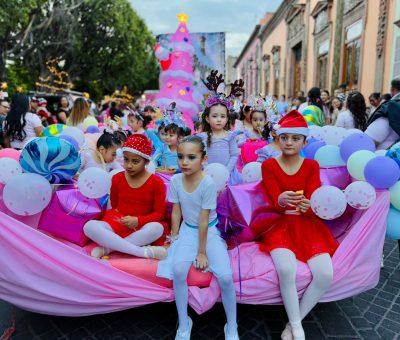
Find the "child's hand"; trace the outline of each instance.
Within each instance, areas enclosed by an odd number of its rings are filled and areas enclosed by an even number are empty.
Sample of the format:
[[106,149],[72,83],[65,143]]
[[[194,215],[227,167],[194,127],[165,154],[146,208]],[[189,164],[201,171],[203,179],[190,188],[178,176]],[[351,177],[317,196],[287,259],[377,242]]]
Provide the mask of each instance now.
[[205,271],[205,270],[208,266],[208,260],[206,255],[201,253],[199,253],[196,258],[196,268],[201,271]]
[[129,216],[125,216],[121,218],[121,223],[125,226],[130,229],[135,229],[137,227],[138,223],[138,219],[137,217]]
[[288,206],[293,207],[297,207],[300,203],[304,197],[303,194],[298,193],[291,191],[285,191],[279,195],[278,200],[279,205],[283,207]]
[[299,204],[298,207],[299,211],[303,213],[307,212],[311,205],[310,200],[309,200],[305,198],[303,198]]

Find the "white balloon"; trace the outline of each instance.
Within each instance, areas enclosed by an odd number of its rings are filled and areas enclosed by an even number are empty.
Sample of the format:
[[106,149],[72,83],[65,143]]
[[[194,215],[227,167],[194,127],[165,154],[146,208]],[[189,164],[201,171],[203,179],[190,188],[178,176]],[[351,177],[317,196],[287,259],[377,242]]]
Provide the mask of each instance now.
[[169,58],[169,50],[161,46],[160,47],[159,46],[155,52],[155,54],[158,60],[162,61],[170,59]]
[[80,174],[77,185],[80,191],[85,197],[92,198],[99,198],[109,193],[111,186],[111,177],[105,170],[95,167],[90,167],[85,170]]
[[219,163],[213,163],[207,165],[204,170],[208,175],[212,178],[216,185],[217,192],[221,191],[226,185],[229,179],[229,172],[227,168],[223,165]]
[[309,128],[309,137],[311,137],[315,139],[322,140],[322,128],[318,126],[314,125],[310,125]]
[[261,164],[260,162],[250,162],[244,166],[242,170],[243,182],[247,183],[252,182],[260,181],[262,179]]
[[375,202],[376,198],[376,192],[373,186],[367,182],[361,181],[356,181],[347,186],[345,190],[345,194],[346,198],[348,204],[354,208],[359,209],[367,209]]
[[5,184],[9,180],[14,177],[19,175],[22,174],[22,169],[20,163],[14,159],[10,158],[0,158],[0,183]]
[[79,146],[81,147],[84,144],[85,140],[85,136],[82,130],[76,127],[68,127],[62,131],[60,135],[67,135],[72,137],[77,141]]
[[146,169],[149,173],[154,174],[156,171],[156,167],[153,161],[151,161],[146,165]]
[[311,198],[311,207],[315,214],[321,218],[326,220],[330,220],[335,219],[339,217],[345,212],[347,204],[345,195],[341,190],[333,186],[323,186],[315,190]]
[[109,172],[109,175],[112,177],[117,174],[121,172],[125,171],[125,170],[121,168],[116,168],[118,169],[115,169]]
[[6,206],[9,210],[18,215],[27,216],[35,215],[45,209],[50,202],[52,195],[52,188],[48,180],[38,174],[30,173],[23,173],[8,180],[3,191],[3,199]]
[[339,146],[346,136],[347,131],[343,128],[334,126],[327,125],[327,126],[322,127],[321,132],[322,140],[328,145],[332,145]]

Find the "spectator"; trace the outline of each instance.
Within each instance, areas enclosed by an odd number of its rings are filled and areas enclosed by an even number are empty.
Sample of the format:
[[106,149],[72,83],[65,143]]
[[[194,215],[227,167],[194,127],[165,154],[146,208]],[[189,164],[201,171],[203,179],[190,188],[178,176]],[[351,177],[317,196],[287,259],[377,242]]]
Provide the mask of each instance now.
[[384,102],[376,109],[373,115],[369,118],[367,130],[364,132],[374,140],[378,150],[387,149],[391,147],[400,137],[400,78],[396,78],[391,81],[391,99]]
[[371,116],[379,105],[380,103],[380,98],[381,96],[379,92],[374,92],[370,94],[369,99],[370,104],[369,117]]
[[115,102],[111,102],[111,106],[110,109],[109,114],[112,120],[116,120],[115,117],[115,116],[122,117],[125,115],[117,108],[117,103]]
[[34,96],[32,98],[31,96],[30,105],[29,112],[33,113],[37,113],[36,112],[38,108],[38,98]]
[[51,114],[47,109],[47,100],[43,98],[39,98],[38,101],[38,107],[36,111],[37,116],[38,115],[42,122],[42,125],[45,126],[51,125],[56,123],[55,119],[51,116]]
[[328,90],[324,90],[322,91],[321,92],[321,97],[322,105],[325,121],[325,125],[329,125],[331,122],[331,107],[330,94]]
[[28,112],[30,106],[29,97],[23,94],[16,94],[13,98],[11,103],[10,110],[3,124],[4,142],[5,147],[11,147],[18,150],[22,149],[29,141],[41,135],[43,128],[40,118],[35,114]]
[[90,110],[89,105],[86,99],[81,97],[76,99],[73,105],[71,113],[67,120],[67,124],[68,126],[79,127],[83,127],[83,122],[90,114]]
[[349,94],[347,98],[346,104],[347,110],[340,113],[335,124],[338,127],[342,127],[346,129],[350,129],[355,128],[364,131],[366,128],[367,117],[366,108],[366,103],[363,95],[359,92],[356,91]]
[[67,124],[66,123],[71,111],[70,108],[69,102],[67,97],[63,96],[60,99],[58,108],[57,112],[56,117],[59,123],[63,124]]
[[3,123],[8,113],[10,108],[10,104],[4,99],[1,99],[0,102],[0,147],[3,148],[4,146],[4,140],[3,131],[2,126],[3,128]]
[[335,96],[332,100],[332,110],[331,121],[331,125],[335,125],[338,117],[341,111],[342,113],[343,109],[343,103],[336,97]]

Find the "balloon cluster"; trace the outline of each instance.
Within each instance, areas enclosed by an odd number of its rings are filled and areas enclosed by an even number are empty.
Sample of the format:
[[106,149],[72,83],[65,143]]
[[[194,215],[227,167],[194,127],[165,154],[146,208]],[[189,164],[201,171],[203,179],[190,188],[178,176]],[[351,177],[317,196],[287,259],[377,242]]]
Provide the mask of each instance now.
[[[356,129],[344,130],[346,129],[330,126],[321,127],[315,126],[310,126],[310,137],[306,146],[303,151],[306,158],[315,159],[323,167],[346,166],[349,173],[356,181],[349,185],[344,192],[326,187],[321,187],[315,192],[311,201],[313,211],[320,217],[326,219],[338,218],[346,209],[346,202],[351,206],[357,209],[366,209],[372,205],[376,198],[375,190],[389,189],[390,193],[391,205],[387,221],[387,236],[394,239],[400,239],[400,143],[395,144],[390,150],[376,150],[375,144],[371,138],[361,131]],[[329,206],[332,202],[336,203]]]
[[[6,207],[12,212],[18,215],[27,216],[39,213],[45,209],[51,200],[53,191],[52,185],[70,185],[80,169],[81,161],[79,151],[82,147],[95,148],[97,140],[100,135],[97,120],[93,117],[88,117],[84,122],[82,128],[86,130],[86,134],[80,128],[57,124],[46,127],[43,132],[42,137],[36,138],[26,144],[21,152],[8,148],[0,150],[0,183],[3,187],[2,198]],[[89,198],[101,198],[109,193],[111,185],[111,175],[104,170],[97,168],[88,168],[80,175],[77,185],[83,195]]]

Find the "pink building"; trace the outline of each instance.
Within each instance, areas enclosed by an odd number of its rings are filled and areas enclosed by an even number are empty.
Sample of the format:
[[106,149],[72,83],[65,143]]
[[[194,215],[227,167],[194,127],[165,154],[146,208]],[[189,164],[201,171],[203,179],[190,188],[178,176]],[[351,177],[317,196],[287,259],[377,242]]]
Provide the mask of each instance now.
[[250,95],[254,95],[258,94],[262,91],[261,76],[262,61],[261,54],[261,42],[259,36],[260,31],[268,22],[273,17],[273,13],[267,13],[257,26],[256,25],[248,40],[237,59],[234,65],[236,72],[236,77],[244,80],[245,86],[244,84],[245,90],[244,97],[248,97]]

